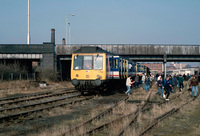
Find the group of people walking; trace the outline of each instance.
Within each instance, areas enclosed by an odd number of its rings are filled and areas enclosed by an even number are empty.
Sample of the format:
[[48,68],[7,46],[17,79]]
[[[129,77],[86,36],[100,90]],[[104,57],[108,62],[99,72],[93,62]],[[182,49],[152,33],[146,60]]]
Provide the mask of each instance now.
[[[165,79],[164,78],[164,81],[162,77],[158,78],[157,82],[156,83],[158,86],[158,92],[157,90],[156,94],[161,94],[161,97],[166,98],[164,99],[169,100],[169,97],[170,93],[176,92],[176,88],[180,88],[179,89],[180,94],[183,88],[184,88],[183,79],[182,75],[176,76],[175,74],[173,77],[169,76]],[[192,92],[191,96],[193,96],[194,91],[195,92],[194,97],[198,96],[197,95],[198,89],[198,80],[194,75],[189,79],[188,86],[192,88]]]
[[[183,83],[184,79],[182,75],[176,76],[175,74],[172,78],[172,76],[168,76],[165,78],[159,76],[155,79],[157,79],[156,83],[158,87],[158,92],[157,90],[156,94],[160,94],[166,101],[170,101],[169,100],[170,93],[173,93],[177,91],[177,87],[179,90],[178,90],[181,94],[182,89],[184,88],[184,84]],[[188,81],[188,88],[191,88],[192,92],[191,95],[193,98],[193,93],[195,98],[197,95],[198,90],[198,86],[199,82],[198,83],[198,78],[193,75]],[[153,78],[151,75],[146,75],[143,73],[142,75],[141,82],[143,90],[145,90],[147,93],[152,84]],[[131,76],[130,74],[126,81],[127,90],[126,93],[127,94],[129,95],[130,94],[130,90],[133,83],[135,83],[135,88],[139,87],[139,81],[140,81],[138,76],[136,76],[134,81],[131,80]]]
[[[150,87],[151,87],[152,83],[153,77],[149,76],[150,75],[145,76],[144,72],[142,75],[141,83],[142,82],[143,89],[147,92],[148,92]],[[129,76],[126,80],[127,91],[125,93],[129,95],[130,94],[130,90],[133,83],[135,83],[135,89],[138,88],[140,83],[139,76],[135,76],[135,80],[133,81],[131,81],[131,75],[129,75]]]

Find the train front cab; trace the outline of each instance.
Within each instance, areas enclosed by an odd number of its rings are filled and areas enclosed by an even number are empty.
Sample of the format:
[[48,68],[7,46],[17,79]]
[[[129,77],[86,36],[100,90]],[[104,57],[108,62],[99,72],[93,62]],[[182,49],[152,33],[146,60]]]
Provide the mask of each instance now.
[[102,82],[106,80],[106,54],[104,53],[94,53],[88,53],[86,54],[72,54],[72,58],[71,73],[71,77],[72,83],[82,94],[84,91],[84,90],[93,88],[98,87],[102,84]]

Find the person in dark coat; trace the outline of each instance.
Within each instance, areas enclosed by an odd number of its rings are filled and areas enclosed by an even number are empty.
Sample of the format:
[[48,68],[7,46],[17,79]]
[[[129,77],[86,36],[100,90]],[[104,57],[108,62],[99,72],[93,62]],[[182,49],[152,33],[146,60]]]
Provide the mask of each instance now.
[[139,87],[139,76],[137,74],[135,77],[135,89]]
[[170,77],[167,77],[164,83],[165,94],[164,92],[165,95],[163,96],[166,96],[166,101],[169,101],[169,98],[168,98],[170,94],[170,90],[172,86],[170,83],[169,78]]
[[146,76],[145,79],[146,91],[147,93],[149,90],[150,86],[151,82],[150,84],[150,80],[149,76]]
[[[170,74],[169,79],[170,84],[172,84],[172,76]],[[171,93],[173,93],[172,88],[170,90]]]
[[186,82],[186,75],[184,73],[183,77]]
[[177,86],[178,82],[176,76],[173,76],[171,80],[172,88],[175,94]]
[[155,93],[158,94],[161,92],[161,97],[163,97],[164,87],[164,82],[162,77],[161,76],[160,80],[158,80],[156,84],[158,85],[158,91]]
[[176,76],[178,83],[177,87],[179,88],[180,84],[179,86],[179,75]]
[[188,79],[187,86],[188,91],[192,91],[191,82],[192,77]]
[[183,78],[181,74],[178,79],[179,83],[179,92],[181,92],[184,86],[183,85]]

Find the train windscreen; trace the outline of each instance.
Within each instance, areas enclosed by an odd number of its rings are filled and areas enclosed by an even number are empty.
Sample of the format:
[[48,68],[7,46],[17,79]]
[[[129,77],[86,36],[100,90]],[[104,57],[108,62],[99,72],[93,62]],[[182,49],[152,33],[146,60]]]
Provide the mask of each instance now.
[[94,69],[99,69],[99,70],[103,69],[103,56],[94,56],[94,64],[93,62],[94,66]]
[[89,55],[85,56],[80,56],[82,55],[78,56],[79,55],[75,56],[74,57],[74,70],[82,70],[80,69],[87,70],[95,69],[99,70],[103,69],[103,56],[96,55],[96,56]]
[[77,70],[82,69],[82,64],[83,56],[77,56],[79,55],[75,56],[74,57],[74,69]]
[[83,69],[92,69],[92,56],[83,56]]

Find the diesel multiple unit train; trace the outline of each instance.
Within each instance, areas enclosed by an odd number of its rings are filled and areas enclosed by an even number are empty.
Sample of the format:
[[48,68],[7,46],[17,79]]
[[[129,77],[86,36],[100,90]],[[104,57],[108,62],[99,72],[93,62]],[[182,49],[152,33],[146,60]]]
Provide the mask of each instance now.
[[134,77],[136,74],[140,76],[143,72],[144,73],[148,74],[150,72],[149,68],[134,62],[128,59],[122,57],[118,55],[113,54],[99,47],[82,47],[76,51],[72,54],[71,69],[71,79],[72,83],[83,95],[85,91],[95,91],[102,87],[113,88],[120,85],[125,85],[125,81],[128,76],[128,75],[132,75]]

